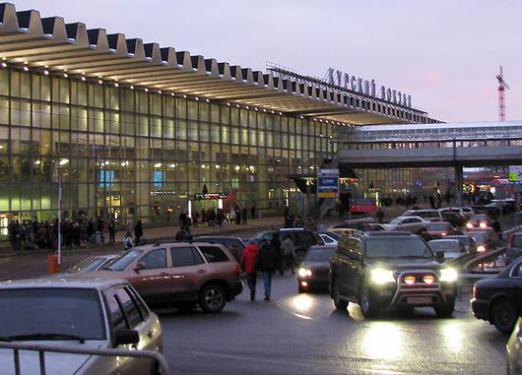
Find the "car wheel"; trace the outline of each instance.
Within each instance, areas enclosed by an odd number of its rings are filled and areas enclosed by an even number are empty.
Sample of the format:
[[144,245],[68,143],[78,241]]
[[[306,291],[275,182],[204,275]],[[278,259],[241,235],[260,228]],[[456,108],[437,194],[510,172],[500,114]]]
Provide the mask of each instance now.
[[376,305],[371,295],[371,293],[367,285],[363,284],[360,291],[359,296],[359,303],[363,316],[367,318],[372,318],[377,316],[379,312],[379,308]]
[[515,325],[516,321],[518,317],[518,312],[514,305],[504,298],[499,300],[495,301],[491,309],[491,320],[492,324],[496,327],[496,329],[505,334],[511,333]]
[[204,287],[200,294],[200,305],[202,309],[206,312],[211,313],[217,313],[221,311],[224,307],[226,303],[226,294],[224,289],[220,285],[214,284],[209,284]]
[[347,309],[348,305],[348,301],[342,299],[338,291],[338,287],[334,281],[331,286],[332,293],[332,297],[335,307],[339,310],[344,311]]
[[453,301],[446,304],[434,306],[434,309],[438,317],[444,318],[448,318],[451,317],[454,311],[455,306],[455,302]]

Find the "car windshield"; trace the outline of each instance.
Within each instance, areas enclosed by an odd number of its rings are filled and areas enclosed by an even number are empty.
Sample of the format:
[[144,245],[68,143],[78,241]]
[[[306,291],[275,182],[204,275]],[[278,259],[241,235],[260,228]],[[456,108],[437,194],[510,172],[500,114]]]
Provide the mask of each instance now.
[[478,243],[484,243],[486,239],[486,232],[470,232],[470,236]]
[[443,230],[447,230],[449,227],[450,226],[446,223],[431,223],[433,224],[428,224],[427,229],[428,230],[436,231]]
[[522,233],[518,233],[520,234],[515,234],[514,237],[512,245],[514,247],[522,247]]
[[424,211],[417,211],[416,213],[415,211],[415,216],[418,216],[422,218],[437,218],[440,216],[436,213],[438,212]]
[[435,251],[453,252],[457,252],[459,251],[458,242],[454,241],[430,241],[428,244],[434,252]]
[[315,262],[320,261],[324,261],[324,262],[328,261],[331,256],[334,252],[335,251],[335,247],[326,247],[322,248],[310,248],[306,256],[305,261],[310,261]]
[[0,289],[0,337],[5,340],[47,340],[51,339],[60,340],[69,339],[74,336],[86,340],[105,340],[106,338],[100,299],[96,290],[92,289],[68,288],[33,288],[29,289]]
[[92,257],[84,260],[80,262],[66,270],[67,273],[73,273],[90,271],[94,271],[106,261],[106,258],[100,257]]
[[336,240],[339,240],[340,238],[339,234],[334,232],[325,232],[326,234]]
[[428,247],[423,240],[417,237],[410,236],[406,237],[398,236],[378,236],[380,237],[368,238],[367,241],[366,253],[368,258],[433,258],[433,255]]
[[138,257],[143,253],[143,250],[134,249],[122,255],[118,258],[113,261],[110,265],[104,268],[105,270],[116,271],[121,271],[123,270]]
[[470,244],[470,237],[468,236],[449,236],[446,238],[451,239],[456,239],[460,241],[464,246],[469,246]]

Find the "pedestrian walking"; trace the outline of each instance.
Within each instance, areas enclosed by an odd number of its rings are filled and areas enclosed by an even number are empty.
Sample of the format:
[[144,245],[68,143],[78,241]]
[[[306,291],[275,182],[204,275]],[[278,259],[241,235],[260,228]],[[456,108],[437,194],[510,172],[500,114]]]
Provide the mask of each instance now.
[[134,229],[135,239],[135,244],[138,245],[140,244],[141,239],[143,235],[143,229],[141,220],[138,220],[136,224]]
[[114,219],[110,219],[109,223],[108,224],[109,239],[109,243],[115,243],[115,237],[116,225]]
[[281,242],[282,263],[282,267],[283,273],[289,267],[293,276],[295,273],[294,267],[296,262],[296,258],[295,249],[292,239],[288,237]]
[[256,243],[252,242],[245,247],[242,255],[240,260],[240,264],[242,269],[246,274],[247,282],[250,292],[250,300],[255,301],[256,291],[257,271],[256,266],[259,249]]
[[175,238],[176,241],[182,241],[186,240],[188,235],[184,227],[181,227],[179,231],[176,233]]
[[378,223],[383,223],[384,216],[384,212],[382,208],[382,207],[379,206],[377,209],[376,213],[376,217],[378,221]]
[[255,204],[253,204],[250,209],[251,215],[251,219],[255,219],[256,208]]
[[247,223],[247,212],[248,212],[246,207],[243,207],[241,211],[241,214],[242,224],[246,225]]
[[268,240],[263,240],[256,258],[256,269],[262,272],[265,296],[264,301],[270,301],[271,292],[272,274],[277,267],[277,257],[275,251]]

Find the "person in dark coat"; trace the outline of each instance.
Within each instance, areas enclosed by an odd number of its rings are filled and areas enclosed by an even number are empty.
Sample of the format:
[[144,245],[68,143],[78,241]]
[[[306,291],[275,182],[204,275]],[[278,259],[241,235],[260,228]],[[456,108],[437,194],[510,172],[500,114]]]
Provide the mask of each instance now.
[[246,207],[243,207],[241,210],[241,214],[242,224],[246,225],[247,223],[247,212],[248,212]]
[[257,270],[256,267],[257,257],[259,250],[257,243],[251,242],[245,248],[241,257],[240,262],[241,268],[245,271],[247,280],[247,284],[250,290],[250,300],[255,301],[256,289]]
[[91,217],[88,222],[87,227],[87,238],[90,243],[92,243],[94,242],[95,230],[95,226],[93,218]]
[[264,286],[265,296],[264,301],[270,301],[271,289],[272,274],[276,269],[278,264],[277,259],[276,253],[268,240],[263,240],[260,247],[256,260],[256,269],[262,272],[263,282]]
[[175,238],[176,241],[182,241],[186,240],[188,235],[184,227],[181,227],[179,231],[176,233]]
[[137,246],[140,244],[141,238],[143,235],[143,229],[141,220],[138,220],[136,224],[134,229],[135,239],[135,245]]
[[115,237],[116,225],[114,219],[110,219],[109,223],[108,224],[109,239],[109,243],[115,243]]

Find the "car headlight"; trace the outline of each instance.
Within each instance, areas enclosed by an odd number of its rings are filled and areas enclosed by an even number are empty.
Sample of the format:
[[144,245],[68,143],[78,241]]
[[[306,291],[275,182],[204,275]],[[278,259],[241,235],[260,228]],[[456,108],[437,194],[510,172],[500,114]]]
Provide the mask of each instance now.
[[477,252],[484,252],[486,251],[486,247],[483,245],[479,245],[477,248]]
[[481,229],[483,229],[487,228],[487,223],[483,222],[480,222],[480,225],[479,225]]
[[301,277],[310,277],[312,275],[312,271],[310,269],[304,268],[300,268],[298,271],[298,275]]
[[395,277],[394,279],[393,271],[384,269],[376,268],[378,269],[372,269],[370,273],[371,279],[371,281],[377,284],[383,284],[391,282],[395,282]]
[[440,270],[440,281],[445,282],[452,282],[456,281],[458,277],[458,273],[455,269],[451,268],[445,268]]
[[468,229],[472,229],[473,228],[473,224],[468,222],[466,225],[466,226]]

